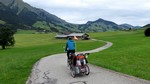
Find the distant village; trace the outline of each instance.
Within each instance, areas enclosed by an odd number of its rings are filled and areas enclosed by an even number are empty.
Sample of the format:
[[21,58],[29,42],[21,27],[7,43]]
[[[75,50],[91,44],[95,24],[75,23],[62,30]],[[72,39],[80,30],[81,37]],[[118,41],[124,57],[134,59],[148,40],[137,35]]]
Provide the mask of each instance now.
[[90,38],[88,34],[84,33],[72,33],[68,34],[58,34],[54,37],[57,39],[66,39],[70,37],[71,37],[77,40],[79,39],[84,40],[89,40]]

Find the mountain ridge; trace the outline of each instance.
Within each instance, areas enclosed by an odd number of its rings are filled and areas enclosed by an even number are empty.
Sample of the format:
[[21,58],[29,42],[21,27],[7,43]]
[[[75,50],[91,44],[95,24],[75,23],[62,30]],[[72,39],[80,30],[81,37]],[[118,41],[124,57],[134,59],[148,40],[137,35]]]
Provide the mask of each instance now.
[[[49,27],[48,31],[60,32],[63,31],[78,31],[77,27],[75,25],[68,23],[64,20],[63,20],[58,17],[54,15],[49,13],[46,11],[45,10],[33,7],[26,3],[21,0],[0,0],[1,4],[2,3],[13,11],[14,15],[15,13],[17,17],[18,16],[20,18],[15,18],[19,20],[18,24],[20,24],[32,27],[34,28],[32,29],[37,29],[32,26],[34,25],[32,24],[34,24],[40,21],[45,21],[46,23],[46,27]],[[39,29],[40,27],[40,26],[36,28]],[[21,20],[18,19],[21,18]],[[45,29],[41,28],[42,29],[44,30]],[[8,11],[10,11],[9,9]]]
[[[83,24],[75,24],[67,22],[64,20],[44,10],[39,8],[33,7],[27,3],[22,0],[0,0],[1,6],[0,12],[1,12],[0,20],[4,21],[9,24],[17,25],[18,27],[18,24],[20,28],[27,29],[42,30],[46,30],[50,32],[58,32],[62,33],[67,32],[98,32],[113,31],[122,30],[120,29],[124,28],[124,27],[117,24],[111,21],[103,20],[105,19],[100,18],[95,21],[88,21],[87,23]],[[6,15],[1,13],[7,13]],[[5,18],[3,17],[1,16],[5,16]]]
[[111,31],[109,30],[114,31],[122,29],[120,27],[120,26],[115,23],[114,22],[105,20],[101,18],[98,19],[94,21],[89,21],[85,24],[80,25],[80,29],[86,31],[96,32],[100,32]]

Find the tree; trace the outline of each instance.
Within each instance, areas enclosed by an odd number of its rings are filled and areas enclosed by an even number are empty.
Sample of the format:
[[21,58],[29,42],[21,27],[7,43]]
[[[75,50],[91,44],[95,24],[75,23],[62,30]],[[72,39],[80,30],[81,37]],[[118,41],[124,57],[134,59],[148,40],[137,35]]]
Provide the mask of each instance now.
[[2,47],[2,49],[5,49],[7,45],[8,46],[13,46],[15,43],[14,36],[13,38],[14,33],[12,29],[11,31],[11,28],[2,27],[4,28],[0,28],[0,44]]
[[150,36],[150,28],[147,28],[144,33],[146,37],[147,36]]

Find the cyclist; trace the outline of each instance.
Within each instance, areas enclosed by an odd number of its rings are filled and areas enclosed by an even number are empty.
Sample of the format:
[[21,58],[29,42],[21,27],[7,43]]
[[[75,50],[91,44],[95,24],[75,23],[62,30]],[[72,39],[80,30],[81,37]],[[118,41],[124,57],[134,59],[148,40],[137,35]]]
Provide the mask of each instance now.
[[66,41],[66,46],[65,51],[67,51],[67,58],[70,59],[71,59],[69,55],[71,52],[71,54],[75,54],[75,42],[74,41],[70,36],[67,42]]

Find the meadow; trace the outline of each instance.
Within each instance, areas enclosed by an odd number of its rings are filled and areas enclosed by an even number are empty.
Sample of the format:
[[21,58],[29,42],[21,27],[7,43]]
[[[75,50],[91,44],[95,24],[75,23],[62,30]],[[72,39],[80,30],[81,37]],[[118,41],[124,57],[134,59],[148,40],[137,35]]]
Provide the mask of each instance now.
[[127,74],[144,79],[149,80],[150,80],[150,42],[150,37],[145,37],[143,32],[144,32],[143,30],[140,30],[136,31],[132,31],[124,32],[126,31],[112,32],[96,33],[92,33],[90,34],[93,38],[100,39],[112,42],[113,44],[113,46],[108,49],[104,50],[104,51],[92,54],[92,56],[89,56],[89,60],[92,64],[103,67],[109,69],[126,74]]
[[[0,49],[0,84],[25,84],[26,81],[31,72],[31,70],[34,64],[43,57],[58,53],[64,53],[64,49],[66,42],[66,40],[60,39],[56,39],[53,37],[57,34],[53,33],[49,34],[31,34],[35,31],[19,31],[18,33],[14,35],[15,39],[16,42],[14,47],[10,47],[4,50]],[[81,41],[76,41],[77,52],[81,51],[90,50],[104,45],[106,43],[96,41],[86,40],[79,40]]]
[[[88,57],[89,63],[102,67],[113,70],[119,72],[148,80],[150,80],[150,66],[149,68],[150,62],[150,47],[149,41],[150,43],[150,37],[145,37],[143,33],[145,31],[141,30],[137,30],[139,31],[118,31],[114,32],[94,33],[89,33],[91,37],[97,39],[102,40],[109,41],[113,43],[113,46],[108,49],[105,50],[97,53],[94,53],[90,54],[89,59]],[[66,41],[67,40],[60,39],[56,39],[53,37],[57,34],[53,33],[47,34],[31,34],[35,31],[21,31],[14,35],[16,36],[15,37],[16,43],[14,47],[10,47],[5,50],[0,49],[0,84],[25,84],[26,81],[31,72],[31,70],[34,64],[43,57],[58,53],[64,53],[64,49]],[[76,42],[77,52],[82,51],[89,50],[105,45],[105,43],[97,41],[87,40],[81,40],[77,41],[74,42]]]

